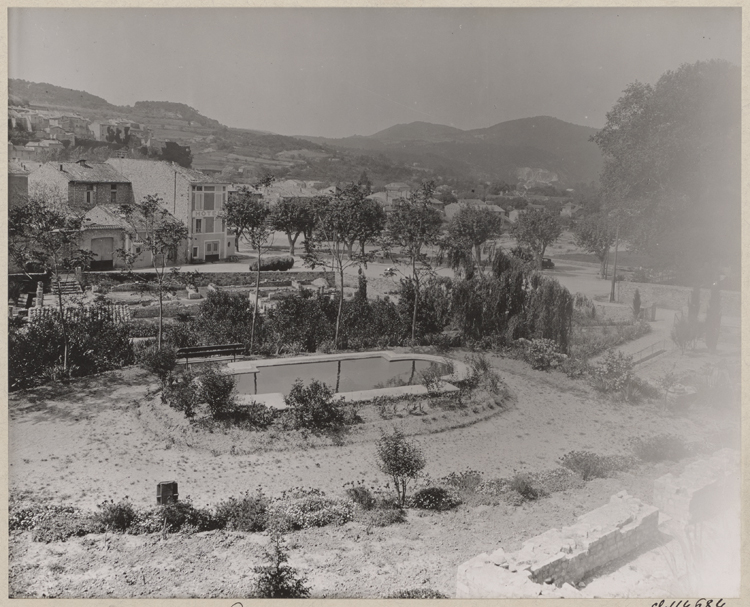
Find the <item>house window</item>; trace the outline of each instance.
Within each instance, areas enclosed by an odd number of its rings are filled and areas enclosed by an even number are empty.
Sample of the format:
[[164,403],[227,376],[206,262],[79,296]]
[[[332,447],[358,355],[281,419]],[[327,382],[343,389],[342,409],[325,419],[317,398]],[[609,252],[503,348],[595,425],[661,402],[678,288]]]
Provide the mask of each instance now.
[[203,196],[203,210],[214,210],[215,186],[205,186]]
[[196,246],[195,245],[192,249],[192,256],[193,258],[197,258],[199,254],[199,248]]
[[210,217],[206,217],[205,220],[205,233],[213,233],[214,231],[214,218]]
[[94,202],[94,186],[92,185],[87,185],[86,188],[85,198],[86,204],[93,204]]
[[191,195],[192,203],[192,211],[201,210],[201,206],[202,186],[193,186]]
[[215,217],[215,227],[214,232],[217,233],[221,233],[222,231],[222,219],[217,217],[216,219]]
[[117,202],[117,185],[113,184],[111,187],[110,196],[110,200],[112,204],[116,204]]
[[200,219],[195,219],[195,227],[194,231],[197,235],[197,233],[201,233],[202,229],[202,220]]
[[142,249],[143,248],[139,245],[135,246],[135,255],[139,255],[141,253]]

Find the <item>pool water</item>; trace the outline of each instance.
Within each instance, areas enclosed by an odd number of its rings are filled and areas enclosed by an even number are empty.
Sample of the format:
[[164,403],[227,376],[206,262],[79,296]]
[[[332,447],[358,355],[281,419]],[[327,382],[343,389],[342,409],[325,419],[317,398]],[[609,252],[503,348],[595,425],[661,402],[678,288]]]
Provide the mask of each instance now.
[[314,379],[321,381],[337,392],[349,392],[403,385],[415,385],[421,383],[421,372],[436,364],[432,361],[418,360],[409,360],[389,361],[381,357],[297,363],[260,367],[257,373],[244,373],[236,375],[237,389],[240,394],[254,394],[279,393],[288,394],[294,381],[299,378],[306,386]]

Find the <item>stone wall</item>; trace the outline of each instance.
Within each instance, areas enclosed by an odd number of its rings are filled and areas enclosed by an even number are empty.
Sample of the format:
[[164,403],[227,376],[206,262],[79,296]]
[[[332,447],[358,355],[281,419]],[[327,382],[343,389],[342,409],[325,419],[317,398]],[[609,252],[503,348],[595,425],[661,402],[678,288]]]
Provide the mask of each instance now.
[[728,500],[737,499],[738,494],[740,461],[738,452],[728,449],[724,449],[714,454],[710,459],[697,461],[687,466],[678,478],[670,473],[655,480],[654,485],[653,503],[662,512],[680,525],[695,523],[713,516]]
[[[622,304],[632,305],[635,290],[638,288],[643,308],[655,302],[658,307],[676,310],[687,310],[687,302],[693,289],[679,286],[622,281],[617,283],[617,301]],[[721,291],[721,298],[722,313],[727,316],[736,317],[741,316],[741,298],[739,292],[729,291]],[[701,289],[700,313],[706,313],[710,296],[710,289]]]
[[573,585],[610,563],[635,551],[658,536],[659,510],[623,492],[611,497],[609,503],[580,517],[574,525],[560,529],[553,529],[527,541],[518,552],[507,554],[501,549],[489,554],[482,554],[460,565],[458,569],[456,598],[517,598],[539,596],[552,596],[569,597],[582,596]]

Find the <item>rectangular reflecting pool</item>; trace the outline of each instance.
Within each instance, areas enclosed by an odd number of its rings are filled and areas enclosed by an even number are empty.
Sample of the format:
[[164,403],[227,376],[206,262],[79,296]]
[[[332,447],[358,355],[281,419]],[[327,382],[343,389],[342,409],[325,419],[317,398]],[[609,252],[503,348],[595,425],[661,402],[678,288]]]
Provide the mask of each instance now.
[[277,393],[288,394],[294,381],[299,378],[306,386],[311,380],[316,379],[326,384],[336,392],[351,392],[403,385],[415,385],[421,383],[421,372],[436,364],[442,373],[445,366],[428,360],[387,360],[380,355],[367,358],[300,362],[259,367],[256,372],[239,373],[235,375],[237,382],[237,391],[241,394],[254,394]]

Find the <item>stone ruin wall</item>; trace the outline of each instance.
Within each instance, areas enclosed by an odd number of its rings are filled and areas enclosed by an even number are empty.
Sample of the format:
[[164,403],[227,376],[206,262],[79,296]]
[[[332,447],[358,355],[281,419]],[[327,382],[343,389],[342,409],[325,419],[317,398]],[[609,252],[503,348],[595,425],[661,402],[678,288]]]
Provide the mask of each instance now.
[[739,452],[724,448],[707,460],[698,461],[688,465],[679,477],[668,474],[654,481],[654,505],[646,504],[623,491],[611,497],[609,503],[579,517],[574,525],[560,529],[552,529],[529,540],[516,553],[505,553],[501,548],[489,554],[484,552],[458,567],[456,598],[586,597],[574,585],[615,561],[635,552],[659,537],[660,510],[663,514],[661,522],[669,518],[673,530],[678,532],[688,524],[716,515],[729,499],[739,499]]

